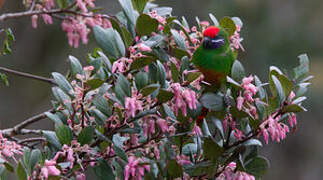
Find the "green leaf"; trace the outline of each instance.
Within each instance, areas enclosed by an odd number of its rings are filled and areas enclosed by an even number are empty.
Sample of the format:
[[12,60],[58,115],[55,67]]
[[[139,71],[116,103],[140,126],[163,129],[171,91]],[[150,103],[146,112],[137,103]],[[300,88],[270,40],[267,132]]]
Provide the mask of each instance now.
[[173,50],[174,52],[174,56],[178,59],[183,59],[185,57],[190,57],[189,53],[186,51],[182,49],[178,48],[174,48]]
[[232,17],[231,19],[233,20],[236,25],[236,26],[243,27],[243,24],[242,20],[238,17]]
[[18,180],[27,180],[27,175],[24,167],[22,166],[21,162],[19,162],[17,168],[17,172]]
[[141,93],[144,97],[151,94],[156,91],[156,90],[160,88],[160,85],[158,84],[151,84],[147,86],[142,89],[141,88]]
[[215,142],[210,138],[205,138],[204,141],[202,148],[203,147],[204,156],[208,159],[213,160],[211,161],[216,161],[222,154],[224,150]]
[[45,115],[55,123],[55,126],[59,126],[63,125],[63,124],[59,116],[50,112],[45,112]]
[[123,160],[127,162],[128,162],[128,159],[126,154],[124,150],[116,145],[114,145],[113,148],[117,156],[121,158]]
[[146,4],[150,1],[148,0],[132,0],[132,3],[135,9],[140,13],[142,13],[145,8]]
[[289,96],[293,88],[293,83],[284,75],[280,75],[278,78],[281,83],[283,89],[285,94],[285,96]]
[[68,126],[64,125],[58,127],[57,126],[55,131],[57,138],[58,138],[60,143],[63,144],[70,145],[71,142],[73,138],[73,135],[71,130]]
[[104,125],[104,124],[108,117],[99,110],[97,109],[93,109],[89,111],[91,112],[90,113],[94,115],[96,123],[99,125]]
[[187,82],[190,83],[194,81],[201,76],[201,72],[191,72],[193,73],[189,73],[187,76]]
[[220,111],[224,109],[224,104],[223,95],[219,93],[218,94],[210,93],[206,93],[201,97],[200,101],[203,106],[211,110],[216,111]]
[[186,47],[185,38],[180,35],[177,30],[171,29],[171,34],[172,34],[175,41],[179,48],[186,51]]
[[88,80],[86,83],[92,90],[95,89],[99,88],[104,82],[103,80],[99,79],[90,79],[92,80]]
[[117,58],[123,56],[125,53],[125,48],[124,46],[122,47],[123,42],[122,41],[120,36],[119,33],[111,28],[109,28],[105,29],[99,26],[94,26],[93,31],[94,32],[94,36],[99,46],[111,56],[112,56],[115,58]]
[[119,2],[122,8],[124,14],[128,22],[127,23],[128,28],[131,33],[132,33],[133,37],[135,36],[135,30],[134,32],[136,21],[136,16],[131,0],[119,0]]
[[81,74],[82,76],[83,72],[83,68],[81,64],[78,59],[73,56],[72,57],[70,54],[69,59],[71,63],[71,70],[74,76],[77,74]]
[[173,62],[170,62],[171,75],[172,75],[173,82],[178,82],[179,80],[179,72],[176,66]]
[[15,38],[13,33],[11,29],[12,28],[7,28],[6,30],[6,34],[9,41],[15,41]]
[[94,172],[96,176],[97,176],[99,180],[115,180],[115,176],[113,172],[113,170],[109,164],[106,160],[100,160],[98,163],[100,164],[94,167]]
[[157,62],[158,72],[158,80],[162,88],[165,88],[166,82],[166,72],[165,68],[162,63],[161,64],[158,60]]
[[171,92],[164,89],[160,89],[159,92],[159,94],[157,96],[158,102],[161,103],[165,103],[171,100],[174,96],[175,95]]
[[55,1],[58,5],[58,7],[62,9],[67,7],[68,5],[68,1],[66,0],[55,0]]
[[221,19],[220,22],[220,26],[224,28],[230,37],[231,36],[232,36],[236,30],[236,26],[233,20],[229,17],[225,17]]
[[28,169],[29,170],[29,174],[31,174],[32,170],[31,172],[30,161],[31,151],[28,147],[24,147],[23,158],[23,162]]
[[262,147],[262,145],[261,141],[260,141],[257,139],[250,139],[242,144],[245,146],[258,146]]
[[133,38],[131,33],[118,21],[114,18],[109,18],[110,21],[112,25],[113,29],[117,30],[121,37],[122,37],[123,41],[125,44],[127,48],[132,45],[133,41]]
[[[116,84],[115,88],[115,92],[118,94],[119,93],[123,94],[122,93],[126,96],[131,97],[131,89],[129,81],[121,74],[119,74]],[[123,98],[119,100],[124,101],[124,97],[120,96],[119,98]],[[123,92],[120,92],[121,91]]]
[[241,88],[240,84],[233,79],[231,77],[227,76],[227,82],[233,85],[234,85],[235,88]]
[[309,70],[309,60],[307,54],[302,54],[298,56],[300,65],[298,67],[294,68],[294,72],[295,78],[296,79],[300,78],[308,74]]
[[98,97],[94,99],[93,103],[98,109],[100,111],[106,115],[107,116],[111,116],[112,112],[112,109],[108,102],[108,100],[106,98],[98,96]]
[[30,174],[32,174],[32,173],[34,169],[34,168],[39,161],[40,163],[40,161],[42,158],[42,154],[40,150],[39,149],[36,149],[32,150],[30,157],[30,161],[29,159],[30,165],[29,164],[30,168]]
[[82,146],[86,144],[88,144],[92,141],[94,132],[94,128],[92,126],[88,126],[83,129],[82,130],[79,135],[78,134],[77,140],[81,145]]
[[183,170],[181,166],[182,165],[180,165],[175,161],[177,160],[169,160],[167,164],[167,169],[168,175],[169,175],[171,179],[181,177],[183,174]]
[[280,102],[283,102],[285,100],[285,96],[282,86],[280,82],[277,78],[276,76],[272,75],[272,79],[274,83],[276,90],[277,93],[280,99]]
[[282,110],[282,113],[294,112],[294,113],[298,112],[302,112],[306,110],[301,106],[297,104],[289,104],[291,105],[284,106]]
[[145,14],[141,14],[138,18],[137,20],[136,27],[136,31],[139,36],[146,36],[144,35],[150,36],[152,32],[156,32],[158,29],[159,22],[155,19],[151,18],[149,15]]
[[9,82],[6,75],[2,73],[0,73],[0,79],[2,80],[5,85],[5,86],[9,86]]
[[146,72],[140,72],[136,74],[135,77],[135,83],[138,90],[142,89],[144,87],[148,84],[148,76]]
[[263,87],[262,88],[262,83],[258,77],[258,76],[255,75],[254,77],[255,79],[255,85],[257,86],[260,99],[263,100],[264,100],[265,96],[266,98],[266,93]]
[[58,150],[60,150],[62,146],[57,137],[55,133],[56,132],[50,131],[42,131],[42,132],[44,135],[48,143],[54,147]]
[[239,62],[241,61],[235,60],[232,66],[231,75],[232,73],[232,78],[237,81],[241,81],[245,76],[245,71],[241,63]]
[[6,169],[10,172],[14,172],[14,167],[8,163],[6,162],[5,161],[4,165]]
[[255,176],[257,179],[262,177],[265,173],[267,170],[269,166],[269,164],[268,160],[263,157],[259,156],[254,158],[245,166],[245,167],[248,173]]
[[156,58],[151,56],[144,56],[139,58],[138,58],[135,60],[133,62],[130,67],[130,71],[131,70],[139,69],[151,64],[152,63],[156,61]]
[[209,16],[215,26],[219,26],[219,22],[218,21],[214,15],[210,13]]
[[53,72],[52,75],[55,81],[60,88],[67,94],[71,94],[71,91],[73,91],[73,89],[69,82],[66,79],[62,74],[55,72]]

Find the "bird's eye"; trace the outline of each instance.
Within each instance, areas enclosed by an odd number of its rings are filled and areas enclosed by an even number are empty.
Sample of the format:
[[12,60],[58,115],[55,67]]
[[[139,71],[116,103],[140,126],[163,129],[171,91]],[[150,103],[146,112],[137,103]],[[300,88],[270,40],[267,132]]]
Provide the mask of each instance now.
[[224,38],[223,38],[219,36],[215,36],[214,38],[205,37],[203,40],[203,47],[207,49],[215,49],[219,48],[224,45],[225,41]]

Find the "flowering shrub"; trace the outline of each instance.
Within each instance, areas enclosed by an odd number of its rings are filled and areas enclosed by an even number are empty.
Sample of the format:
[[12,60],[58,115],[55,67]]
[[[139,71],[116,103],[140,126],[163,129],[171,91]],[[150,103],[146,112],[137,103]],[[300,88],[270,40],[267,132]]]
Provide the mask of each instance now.
[[[67,33],[69,45],[77,48],[80,38],[84,44],[88,41],[87,36],[92,26],[96,41],[100,47],[88,56],[88,64],[84,66],[74,56],[69,56],[71,71],[65,76],[56,72],[52,73],[53,80],[24,74],[25,76],[45,81],[53,84],[53,109],[31,118],[11,128],[2,130],[0,144],[0,172],[3,176],[6,171],[14,171],[13,163],[17,165],[16,172],[19,179],[86,179],[87,170],[93,170],[98,179],[159,179],[164,178],[203,179],[207,178],[220,180],[257,179],[262,177],[269,165],[265,157],[258,155],[258,150],[263,146],[262,141],[268,144],[270,139],[278,143],[286,138],[291,129],[296,127],[296,113],[307,110],[302,106],[311,76],[308,76],[309,61],[305,54],[299,56],[300,65],[294,69],[293,75],[288,76],[272,65],[269,69],[268,83],[264,83],[255,75],[246,75],[241,63],[237,59],[233,64],[231,73],[224,88],[214,89],[210,83],[204,81],[204,75],[195,69],[191,61],[192,56],[201,43],[204,30],[211,25],[223,27],[230,36],[230,47],[237,57],[238,51],[245,51],[241,44],[242,39],[239,33],[244,25],[238,17],[225,17],[219,21],[210,13],[211,22],[196,20],[196,26],[189,26],[184,17],[180,21],[171,14],[171,8],[158,6],[145,0],[119,0],[123,10],[114,17],[91,13],[88,8],[94,8],[94,0],[77,0],[70,5],[64,0],[57,4],[51,0],[45,1],[25,1],[26,7],[36,8],[37,13],[30,14],[33,27],[37,27],[37,20],[40,14],[46,24],[51,24],[56,12],[63,13],[62,29]],[[47,117],[55,125],[55,131],[26,129],[27,125]],[[38,137],[19,139],[14,136],[34,134]],[[17,72],[2,68],[4,72],[22,75]],[[63,8],[52,12],[55,6]]]

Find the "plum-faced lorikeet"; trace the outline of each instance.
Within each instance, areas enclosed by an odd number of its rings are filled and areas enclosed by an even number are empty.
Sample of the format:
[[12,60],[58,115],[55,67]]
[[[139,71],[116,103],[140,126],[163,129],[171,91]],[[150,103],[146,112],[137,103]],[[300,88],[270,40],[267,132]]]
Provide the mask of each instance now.
[[229,37],[227,33],[222,27],[211,26],[204,30],[203,35],[204,36],[200,46],[196,50],[192,58],[192,61],[195,65],[203,74],[205,78],[205,81],[209,83],[213,86],[219,88],[226,83],[226,76],[231,75],[231,68],[234,61],[235,57],[231,48],[230,45]]

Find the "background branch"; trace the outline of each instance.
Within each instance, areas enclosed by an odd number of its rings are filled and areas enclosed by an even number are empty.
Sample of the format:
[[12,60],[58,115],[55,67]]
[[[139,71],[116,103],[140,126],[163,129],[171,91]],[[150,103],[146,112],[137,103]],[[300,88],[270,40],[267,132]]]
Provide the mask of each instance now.
[[33,79],[49,83],[55,85],[56,85],[56,83],[53,79],[39,76],[27,73],[14,70],[3,67],[0,67],[0,71],[8,73],[19,76]]

